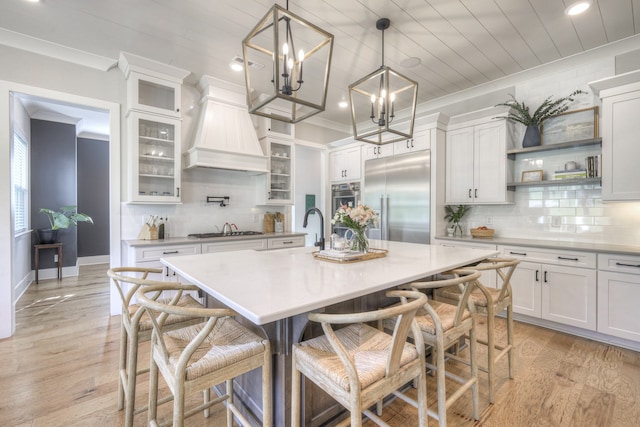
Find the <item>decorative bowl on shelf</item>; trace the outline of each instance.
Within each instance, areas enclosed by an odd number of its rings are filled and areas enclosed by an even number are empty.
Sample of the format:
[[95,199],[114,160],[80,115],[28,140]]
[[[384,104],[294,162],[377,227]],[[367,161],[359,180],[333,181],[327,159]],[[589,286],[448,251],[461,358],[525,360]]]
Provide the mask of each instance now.
[[493,237],[495,231],[494,229],[486,228],[471,228],[470,231],[471,235],[475,238],[489,238]]

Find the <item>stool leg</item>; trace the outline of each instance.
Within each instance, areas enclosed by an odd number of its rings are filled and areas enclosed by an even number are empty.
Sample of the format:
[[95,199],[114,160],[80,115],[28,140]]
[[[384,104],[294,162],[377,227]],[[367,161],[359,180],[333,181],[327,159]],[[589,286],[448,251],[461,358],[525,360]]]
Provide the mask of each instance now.
[[233,399],[233,379],[229,379],[231,380],[226,380],[226,392],[229,397],[226,402],[227,427],[233,427],[233,413],[231,408],[234,404]]
[[149,377],[149,388],[148,419],[148,423],[150,426],[152,422],[156,422],[157,414],[158,392],[158,374],[159,370],[153,358],[153,342],[152,342],[150,366]]
[[126,369],[126,377],[125,410],[125,427],[132,427],[133,423],[135,403],[136,394],[137,370],[138,340],[138,336],[137,331],[132,331],[129,338],[129,342],[128,357]]
[[120,352],[119,364],[118,377],[118,409],[120,410],[124,409],[124,402],[125,398],[124,389],[125,385],[123,376],[126,377],[126,363],[127,355],[128,337],[127,332],[125,326],[121,322],[121,329]]
[[469,338],[470,353],[471,375],[472,379],[474,379],[474,382],[471,387],[472,396],[473,412],[473,416],[474,420],[479,420],[478,401],[478,368],[476,346],[476,339],[475,332],[476,325],[474,320],[473,326],[469,332],[470,340]]
[[440,427],[447,427],[447,411],[446,400],[447,402],[446,389],[445,368],[444,345],[443,338],[440,331],[440,333],[437,337],[436,352],[436,375],[437,391],[438,421]]
[[300,415],[301,407],[300,409],[301,389],[300,391],[301,383],[301,373],[297,370],[295,348],[292,352],[292,360],[291,364],[292,368],[291,395],[291,427],[300,427]]
[[272,375],[271,371],[272,367],[272,357],[269,342],[265,341],[265,349],[264,362],[262,368],[262,385],[263,403],[262,401],[263,409],[263,427],[272,427],[272,400],[271,398],[272,394],[271,390]]
[[488,374],[488,399],[490,403],[494,402],[493,396],[495,375],[494,369],[495,365],[494,353],[495,353],[494,333],[495,321],[493,305],[489,300],[487,310],[487,342],[488,364],[487,368]]
[[513,306],[510,304],[507,308],[507,337],[509,349],[508,352],[508,360],[509,378],[512,379],[514,378],[513,371],[514,348],[513,337]]

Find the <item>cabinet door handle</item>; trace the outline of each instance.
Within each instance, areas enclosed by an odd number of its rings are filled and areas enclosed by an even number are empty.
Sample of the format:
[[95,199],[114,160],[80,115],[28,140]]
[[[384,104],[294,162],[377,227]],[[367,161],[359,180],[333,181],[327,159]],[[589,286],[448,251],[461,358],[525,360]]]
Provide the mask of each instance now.
[[548,271],[545,271],[544,274],[544,282],[547,283],[548,283],[547,277]]
[[180,252],[176,250],[177,251],[165,251],[164,250],[163,255],[172,254],[176,254]]
[[411,148],[415,147],[414,146],[414,140],[412,137],[411,142]]
[[472,198],[472,191],[471,187],[468,191],[468,197],[471,198]]
[[535,281],[538,282],[539,282],[539,270],[536,270],[535,275]]
[[476,188],[474,191],[474,197],[477,198],[478,196],[478,191]]
[[408,139],[406,142],[406,148],[409,149],[410,147],[410,142]]
[[510,251],[511,256],[512,255],[516,255],[527,256],[527,253],[523,253]]
[[180,197],[180,187],[176,187],[176,191],[177,189],[176,194],[177,192],[176,197]]
[[575,261],[579,261],[579,259],[578,258],[566,257],[558,256],[557,258],[560,260],[566,260]]
[[616,262],[616,265],[619,266],[632,267],[636,268],[640,268],[640,264],[628,264],[624,263]]

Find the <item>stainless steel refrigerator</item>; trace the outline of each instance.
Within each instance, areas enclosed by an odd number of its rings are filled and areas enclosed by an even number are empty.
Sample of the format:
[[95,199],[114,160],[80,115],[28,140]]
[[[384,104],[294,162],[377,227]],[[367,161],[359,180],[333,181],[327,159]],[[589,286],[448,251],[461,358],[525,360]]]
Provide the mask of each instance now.
[[364,202],[379,213],[379,228],[369,228],[369,238],[376,239],[430,244],[430,150],[413,153],[409,153],[392,157],[366,160],[365,165],[364,190]]

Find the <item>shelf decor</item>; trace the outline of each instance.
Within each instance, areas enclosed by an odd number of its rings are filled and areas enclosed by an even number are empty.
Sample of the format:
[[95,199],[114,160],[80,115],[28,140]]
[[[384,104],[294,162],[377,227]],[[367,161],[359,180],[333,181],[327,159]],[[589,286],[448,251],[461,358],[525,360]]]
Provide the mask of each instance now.
[[511,99],[503,103],[500,103],[495,106],[506,106],[512,109],[506,116],[494,117],[506,119],[510,121],[519,123],[527,127],[522,144],[523,148],[532,147],[541,145],[542,141],[540,133],[540,127],[544,120],[560,115],[568,110],[568,104],[574,101],[574,97],[579,94],[586,94],[581,90],[576,90],[567,96],[553,100],[551,96],[547,97],[537,109],[531,114],[530,109],[524,102],[520,102],[515,99],[514,95],[510,95]]
[[541,124],[541,143],[547,145],[560,143],[598,138],[598,106],[587,108],[572,111],[568,111],[546,119]]
[[523,171],[521,181],[524,182],[537,182],[542,181],[543,174],[543,170],[533,170],[529,171]]

